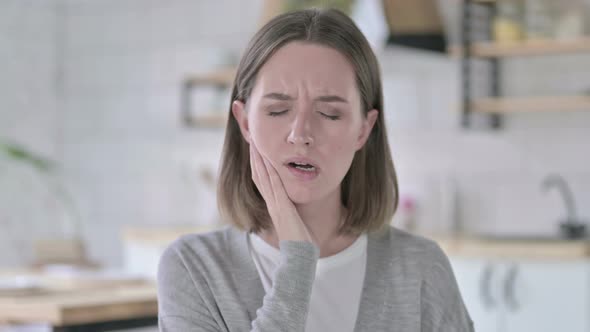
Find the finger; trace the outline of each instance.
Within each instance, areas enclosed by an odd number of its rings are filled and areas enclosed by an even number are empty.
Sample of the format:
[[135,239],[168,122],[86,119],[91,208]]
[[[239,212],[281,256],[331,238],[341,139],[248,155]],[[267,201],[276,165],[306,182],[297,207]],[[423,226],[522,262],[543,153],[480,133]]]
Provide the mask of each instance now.
[[273,189],[273,194],[276,201],[285,200],[286,194],[282,181],[273,165],[266,158],[262,158],[268,171],[269,177],[270,182]]
[[265,199],[273,199],[274,197],[269,179],[268,172],[260,154],[257,149],[255,145],[253,145],[253,149],[254,161],[256,168],[258,179],[258,181],[265,197]]
[[275,167],[271,165],[271,174],[272,172],[271,178],[276,185],[274,187],[274,191],[275,189],[277,199],[287,202],[292,204],[293,203],[289,197],[281,177],[279,176],[278,172]]

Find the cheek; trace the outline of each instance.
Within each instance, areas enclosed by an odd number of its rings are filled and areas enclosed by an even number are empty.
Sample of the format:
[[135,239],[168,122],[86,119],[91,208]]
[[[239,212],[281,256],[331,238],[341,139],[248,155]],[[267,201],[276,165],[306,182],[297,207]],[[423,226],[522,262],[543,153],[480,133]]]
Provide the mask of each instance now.
[[328,143],[329,149],[339,156],[343,157],[354,154],[355,150],[357,130],[356,127],[350,124],[344,124],[339,127],[329,128],[323,131],[327,134],[323,137]]
[[335,172],[335,176],[337,174],[342,177],[346,174],[354,157],[355,153],[354,144],[352,140],[343,140],[339,140],[334,142],[334,144],[331,144],[329,150],[330,159],[332,162],[332,167]]
[[280,131],[275,127],[277,126],[256,116],[252,116],[250,123],[250,132],[251,138],[258,149],[263,155],[272,160],[275,153],[278,148],[277,144],[281,142],[281,138],[279,136]]
[[249,124],[249,128],[251,137],[255,144],[259,147],[261,147],[265,140],[263,138],[267,137],[268,134],[271,134],[272,131],[270,130],[268,125],[261,117],[257,112],[249,113],[249,119],[248,117]]

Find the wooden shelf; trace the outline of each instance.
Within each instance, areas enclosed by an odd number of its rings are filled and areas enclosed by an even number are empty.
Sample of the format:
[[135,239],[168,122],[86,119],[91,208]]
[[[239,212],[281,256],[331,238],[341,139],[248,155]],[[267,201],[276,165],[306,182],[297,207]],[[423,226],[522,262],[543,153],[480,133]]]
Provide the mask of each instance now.
[[226,86],[230,86],[233,82],[236,72],[236,68],[229,67],[231,68],[223,68],[207,74],[190,76],[186,79],[186,83],[190,85],[209,85]]
[[192,115],[192,110],[191,91],[199,86],[212,86],[225,89],[231,87],[236,73],[236,68],[231,67],[227,67],[202,75],[194,75],[190,76],[185,79],[181,97],[182,103],[181,108],[183,124],[188,127],[199,128],[225,128],[227,121],[227,112],[212,112],[208,114]]
[[188,119],[185,119],[185,123],[192,127],[224,128],[227,123],[227,115],[223,113],[219,112],[211,113],[212,114],[195,115]]
[[17,296],[6,296],[0,297],[0,322],[5,322],[30,324],[43,322],[57,327],[67,325],[89,324],[103,322],[134,319],[142,317],[157,317],[158,310],[157,293],[157,286],[152,282],[125,283],[118,285],[106,285],[90,287],[76,287],[74,283],[67,287],[55,283],[55,278],[46,277],[39,275],[39,280],[44,284],[43,291],[34,294]]
[[549,96],[545,97],[535,97],[511,98],[507,97],[497,98],[480,98],[472,103],[472,109],[474,112],[489,113],[506,113],[519,112],[570,111],[575,111],[590,110],[590,96]]
[[[471,50],[471,55],[475,57],[486,58],[511,57],[524,56],[535,56],[557,54],[577,53],[584,52],[590,52],[590,37],[585,37],[574,40],[536,40],[508,43],[484,42],[473,43]],[[451,46],[448,51],[452,56],[457,57],[461,56],[463,49],[459,46]]]

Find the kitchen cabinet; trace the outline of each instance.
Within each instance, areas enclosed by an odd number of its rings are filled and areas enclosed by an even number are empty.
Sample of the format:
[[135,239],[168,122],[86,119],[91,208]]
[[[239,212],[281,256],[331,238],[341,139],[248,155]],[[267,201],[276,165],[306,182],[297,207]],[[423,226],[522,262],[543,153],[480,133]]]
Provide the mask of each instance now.
[[491,293],[498,293],[491,290],[492,285],[491,280],[495,271],[493,263],[484,260],[476,259],[456,259],[452,257],[450,259],[463,299],[475,326],[475,330],[479,332],[495,332],[500,331],[499,322],[498,306],[494,299],[491,298]]
[[561,260],[523,259],[460,257],[451,257],[450,259],[464,300],[478,332],[564,331],[573,332],[590,332],[590,259]]

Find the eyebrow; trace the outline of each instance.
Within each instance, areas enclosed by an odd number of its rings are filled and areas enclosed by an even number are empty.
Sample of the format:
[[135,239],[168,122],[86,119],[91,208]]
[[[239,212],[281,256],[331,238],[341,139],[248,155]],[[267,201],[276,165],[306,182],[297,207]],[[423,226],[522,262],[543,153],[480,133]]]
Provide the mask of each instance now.
[[[347,103],[349,102],[345,99],[339,96],[335,95],[323,95],[325,96],[320,96],[316,98],[315,97],[315,101],[326,102],[336,102]],[[263,98],[273,99],[283,101],[289,101],[294,99],[294,98],[286,94],[273,92],[274,93],[269,93],[263,96]]]
[[269,93],[263,96],[263,98],[273,99],[278,100],[284,101],[288,100],[292,100],[294,99],[290,96],[285,94],[273,92],[274,93]]
[[315,99],[318,101],[325,102],[336,102],[347,103],[349,102],[345,99],[339,96],[335,95],[327,95],[325,96],[321,96]]

